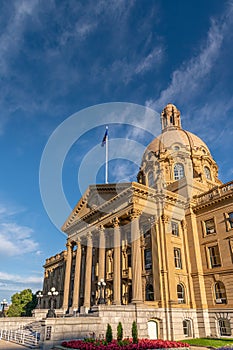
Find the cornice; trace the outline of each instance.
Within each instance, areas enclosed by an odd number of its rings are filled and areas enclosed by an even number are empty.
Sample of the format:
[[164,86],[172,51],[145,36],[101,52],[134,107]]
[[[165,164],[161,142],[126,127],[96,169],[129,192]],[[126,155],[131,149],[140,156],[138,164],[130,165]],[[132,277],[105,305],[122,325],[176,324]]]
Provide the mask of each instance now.
[[79,210],[77,210],[77,205],[62,228],[67,234],[73,234],[75,230],[81,231],[86,230],[90,226],[89,223],[91,220],[91,226],[98,223],[101,219],[101,223],[111,218],[112,221],[116,215],[119,217],[125,213],[130,209],[134,209],[136,207],[143,211],[144,204],[139,203],[140,199],[153,203],[156,201],[160,203],[169,203],[175,205],[179,205],[183,206],[186,205],[186,199],[178,194],[165,190],[161,192],[157,190],[135,182],[131,182],[133,183],[102,185],[90,186],[88,191],[85,193],[86,197],[80,200],[79,203],[88,202],[88,196],[95,192],[101,193],[102,192],[111,192],[115,191],[117,194],[102,204],[93,208],[87,213],[82,216],[79,216]]
[[233,198],[233,181],[232,181],[225,184],[218,186],[216,186],[212,189],[202,194],[195,196],[194,198],[196,205],[194,205],[193,210],[195,212],[205,208],[210,207],[217,204],[222,202],[228,199]]

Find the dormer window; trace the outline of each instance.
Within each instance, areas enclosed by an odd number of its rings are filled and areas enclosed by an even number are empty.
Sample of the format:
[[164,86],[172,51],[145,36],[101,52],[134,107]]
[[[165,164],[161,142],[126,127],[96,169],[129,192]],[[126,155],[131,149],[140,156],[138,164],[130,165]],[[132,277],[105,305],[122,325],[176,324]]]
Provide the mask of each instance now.
[[184,168],[183,164],[179,163],[177,163],[176,165],[175,163],[174,170],[174,178],[175,180],[179,180],[183,178],[184,176]]
[[206,179],[211,180],[211,174],[210,170],[206,165],[204,168],[204,171]]

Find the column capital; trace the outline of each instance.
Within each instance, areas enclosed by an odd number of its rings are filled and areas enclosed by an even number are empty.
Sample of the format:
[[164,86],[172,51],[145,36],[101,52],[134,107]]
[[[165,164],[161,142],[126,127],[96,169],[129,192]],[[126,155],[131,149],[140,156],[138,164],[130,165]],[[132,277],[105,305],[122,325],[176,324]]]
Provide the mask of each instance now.
[[162,214],[161,217],[162,222],[164,223],[168,223],[170,219],[169,216],[168,216],[164,214]]
[[72,249],[73,248],[73,244],[69,241],[67,241],[66,245],[67,251]]
[[142,213],[143,212],[138,209],[132,209],[129,214],[129,215],[131,219],[132,220],[137,219]]
[[105,229],[104,225],[100,224],[102,225],[99,225],[98,230],[100,231],[104,231]]
[[120,221],[118,217],[117,217],[113,219],[112,222],[114,228],[116,227],[120,227],[119,226]]
[[81,239],[79,238],[77,238],[75,243],[76,243],[77,248],[81,248]]

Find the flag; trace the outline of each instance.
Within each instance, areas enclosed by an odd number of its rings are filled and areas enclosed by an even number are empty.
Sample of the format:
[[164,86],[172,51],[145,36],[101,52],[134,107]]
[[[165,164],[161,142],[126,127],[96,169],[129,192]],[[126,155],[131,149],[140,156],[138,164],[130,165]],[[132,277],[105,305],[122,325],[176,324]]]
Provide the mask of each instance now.
[[106,125],[106,130],[102,141],[101,146],[104,147],[104,146],[106,143],[106,142],[108,135],[108,128]]

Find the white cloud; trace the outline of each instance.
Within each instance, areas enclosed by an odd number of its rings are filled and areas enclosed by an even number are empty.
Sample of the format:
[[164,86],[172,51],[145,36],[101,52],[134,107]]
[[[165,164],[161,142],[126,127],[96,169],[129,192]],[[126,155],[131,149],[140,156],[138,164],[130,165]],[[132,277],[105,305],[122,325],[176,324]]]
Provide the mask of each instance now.
[[[44,280],[43,279],[42,277],[34,276],[23,276],[16,274],[11,274],[0,271],[0,280],[6,282],[4,283],[10,282],[14,282],[26,284],[30,284],[28,283],[35,284],[40,283]],[[1,283],[3,283],[2,281]]]
[[146,104],[152,107],[163,108],[168,103],[174,101],[181,101],[184,103],[187,99],[194,98],[195,94],[198,94],[204,84],[204,79],[208,79],[209,74],[213,68],[216,61],[219,56],[224,38],[228,31],[230,31],[232,26],[232,17],[233,7],[232,2],[230,2],[225,13],[217,20],[212,18],[210,28],[208,32],[205,44],[201,45],[199,54],[184,62],[179,69],[175,70],[172,74],[171,83],[166,89],[162,91],[158,100],[151,100],[146,102]]
[[38,4],[38,0],[31,1],[27,1],[21,0],[23,1],[16,1],[12,7],[12,15],[4,32],[0,37],[0,70],[1,74],[6,74],[8,70],[8,56],[14,54],[15,50],[19,49],[22,37],[24,31],[25,19],[32,14]]
[[155,67],[155,64],[157,64],[160,62],[161,62],[163,55],[163,48],[161,47],[156,47],[136,66],[135,73],[137,74],[141,74]]
[[9,304],[12,295],[25,289],[31,289],[34,293],[37,291],[42,289],[43,280],[43,276],[34,275],[28,276],[16,274],[12,274],[0,271],[0,292],[3,298],[6,298]]
[[1,244],[0,249],[0,253],[6,255],[10,256],[21,255],[27,253],[34,252],[38,250],[38,243],[32,239],[33,230],[26,226],[22,226],[14,222],[4,222],[0,224],[0,238]]
[[0,239],[1,243],[0,248],[0,254],[7,256],[15,256],[22,255],[28,253],[35,252],[38,256],[39,249],[39,245],[33,238],[34,230],[30,227],[18,224],[16,221],[15,216],[23,210],[18,210],[14,208],[0,204]]

